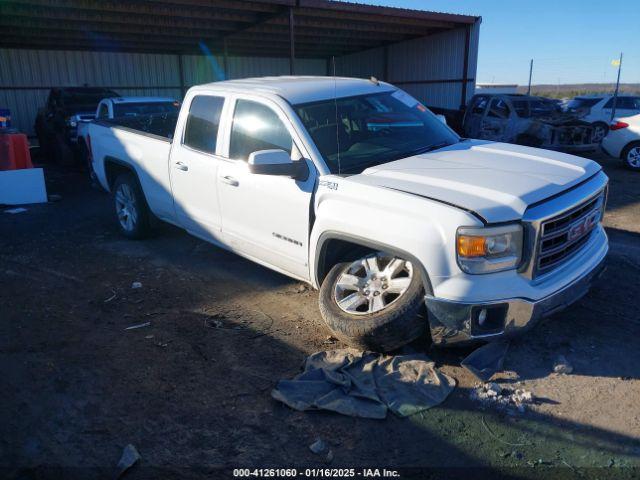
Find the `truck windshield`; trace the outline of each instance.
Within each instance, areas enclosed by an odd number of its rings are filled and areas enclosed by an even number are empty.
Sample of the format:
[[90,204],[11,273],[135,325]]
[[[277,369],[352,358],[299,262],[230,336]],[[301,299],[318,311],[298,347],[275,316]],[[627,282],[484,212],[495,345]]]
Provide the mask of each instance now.
[[405,92],[396,89],[396,91],[327,100],[293,106],[296,112],[312,138],[332,173],[361,173],[364,169],[439,148],[459,142],[459,137],[424,106]]
[[114,104],[114,117],[133,116],[145,115],[163,113],[177,113],[179,109],[179,102],[131,102],[130,103]]

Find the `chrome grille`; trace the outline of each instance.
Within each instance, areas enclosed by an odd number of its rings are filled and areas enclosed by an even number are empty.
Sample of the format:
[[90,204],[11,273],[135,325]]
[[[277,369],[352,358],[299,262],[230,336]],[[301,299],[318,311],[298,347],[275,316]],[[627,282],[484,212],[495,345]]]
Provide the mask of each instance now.
[[605,195],[604,191],[568,211],[542,222],[540,229],[540,235],[536,258],[536,273],[541,274],[546,272],[567,260],[581,249],[589,240],[602,216]]

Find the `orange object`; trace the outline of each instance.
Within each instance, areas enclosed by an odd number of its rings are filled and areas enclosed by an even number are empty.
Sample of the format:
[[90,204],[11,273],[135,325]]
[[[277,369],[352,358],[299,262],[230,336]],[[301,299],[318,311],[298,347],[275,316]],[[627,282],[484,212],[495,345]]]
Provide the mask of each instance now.
[[33,168],[31,160],[28,141],[26,135],[17,133],[11,133],[9,134],[0,134],[0,170],[12,170]]
[[485,237],[479,236],[474,236],[460,235],[457,240],[458,242],[458,255],[466,257],[475,257],[484,256],[486,253],[486,246]]

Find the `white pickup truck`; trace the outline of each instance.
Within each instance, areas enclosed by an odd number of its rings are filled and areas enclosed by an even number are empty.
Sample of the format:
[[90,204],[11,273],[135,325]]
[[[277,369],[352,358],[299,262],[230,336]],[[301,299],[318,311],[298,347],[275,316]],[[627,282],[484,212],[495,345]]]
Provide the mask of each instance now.
[[352,345],[377,350],[393,350],[429,330],[434,343],[444,345],[512,336],[524,331],[541,318],[557,312],[583,296],[602,269],[609,243],[601,223],[605,208],[608,180],[596,162],[566,154],[495,142],[462,139],[407,93],[383,82],[347,78],[311,77],[276,77],[219,82],[189,89],[175,125],[166,119],[150,119],[141,130],[99,121],[90,125],[93,167],[103,187],[112,192],[119,226],[126,237],[141,238],[148,232],[152,217],[177,225],[194,235],[319,289],[320,312],[332,332]]

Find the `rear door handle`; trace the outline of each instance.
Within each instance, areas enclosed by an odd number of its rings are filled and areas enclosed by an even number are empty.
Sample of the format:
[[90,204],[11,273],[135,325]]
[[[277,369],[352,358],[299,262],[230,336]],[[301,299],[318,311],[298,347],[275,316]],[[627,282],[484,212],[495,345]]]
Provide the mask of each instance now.
[[221,177],[221,181],[226,184],[236,187],[237,186],[239,186],[239,181],[234,178],[230,176],[223,176],[225,177]]
[[175,168],[176,168],[183,171],[188,171],[188,166],[182,162],[180,161],[176,162],[175,163]]

